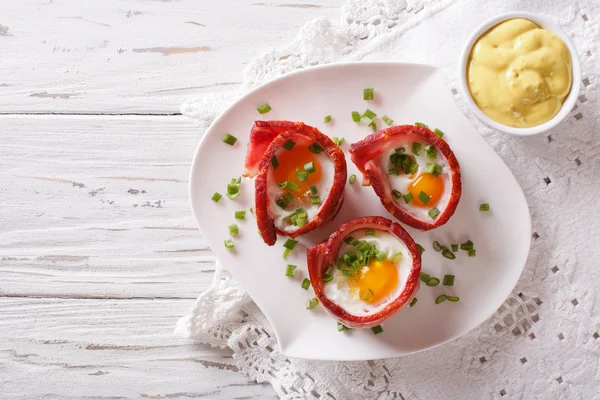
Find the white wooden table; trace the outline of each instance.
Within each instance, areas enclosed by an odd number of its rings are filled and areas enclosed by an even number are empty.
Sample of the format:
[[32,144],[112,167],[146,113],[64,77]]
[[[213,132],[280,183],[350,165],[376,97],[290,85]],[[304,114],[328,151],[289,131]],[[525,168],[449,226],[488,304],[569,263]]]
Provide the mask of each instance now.
[[178,114],[180,104],[190,96],[234,88],[240,84],[244,64],[263,50],[289,42],[303,23],[321,15],[337,20],[342,0],[327,0],[304,4],[279,1],[109,0],[100,1],[62,0],[2,0],[0,8],[0,398],[15,399],[151,399],[204,398],[243,399],[275,397],[271,386],[255,384],[237,371],[229,351],[197,345],[173,335],[175,321],[190,309],[197,295],[210,284],[215,259],[209,248],[199,246],[201,236],[188,208],[188,168],[200,136],[193,122]]

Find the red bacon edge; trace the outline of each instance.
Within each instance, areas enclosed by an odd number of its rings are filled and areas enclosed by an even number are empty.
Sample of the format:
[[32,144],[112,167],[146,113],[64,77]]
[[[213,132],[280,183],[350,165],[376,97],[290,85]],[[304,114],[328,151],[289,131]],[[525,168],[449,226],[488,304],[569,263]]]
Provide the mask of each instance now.
[[[421,254],[416,244],[412,238],[399,224],[378,216],[356,218],[340,226],[335,232],[330,235],[329,239],[320,244],[307,249],[307,260],[310,279],[316,296],[328,312],[338,321],[351,328],[367,328],[377,326],[396,313],[412,301],[420,286]],[[373,229],[388,232],[406,245],[413,259],[413,264],[404,289],[397,297],[376,313],[359,316],[351,314],[325,296],[325,283],[322,278],[326,267],[335,265],[345,237],[360,229]]]
[[[388,128],[377,132],[358,142],[351,145],[349,151],[353,162],[363,174],[363,186],[371,185],[385,209],[401,222],[419,230],[426,231],[439,227],[446,223],[454,213],[461,197],[462,189],[460,166],[454,154],[447,143],[428,128],[410,125],[403,125]],[[404,210],[393,197],[392,190],[386,173],[373,159],[382,154],[383,150],[388,148],[388,143],[403,135],[413,135],[435,146],[446,160],[450,169],[451,193],[448,203],[437,218],[427,221],[416,218]]]
[[[345,184],[347,176],[347,167],[343,152],[332,140],[317,129],[301,122],[281,121],[256,121],[251,133],[247,156],[244,176],[255,176],[255,210],[258,228],[265,243],[270,246],[275,245],[277,234],[294,238],[314,230],[334,218],[343,203]],[[316,215],[301,228],[291,226],[289,230],[283,230],[276,227],[273,219],[268,212],[268,170],[271,165],[271,159],[286,142],[298,135],[304,136],[317,143],[324,149],[334,166],[334,174],[332,186],[326,198],[321,205]],[[262,151],[259,158],[256,154]]]

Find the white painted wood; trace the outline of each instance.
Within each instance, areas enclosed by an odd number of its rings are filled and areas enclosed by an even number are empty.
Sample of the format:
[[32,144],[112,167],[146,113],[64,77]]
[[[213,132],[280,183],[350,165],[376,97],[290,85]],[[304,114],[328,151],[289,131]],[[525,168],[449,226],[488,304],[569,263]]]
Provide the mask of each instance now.
[[343,0],[287,1],[283,0],[251,1],[244,0],[212,1],[183,0],[173,1],[122,0],[102,1],[58,0],[2,0],[0,4],[0,47],[2,54],[0,65],[0,113],[177,113],[182,102],[192,95],[230,89],[239,85],[244,65],[252,58],[269,48],[289,42],[306,21],[321,16],[336,20]]

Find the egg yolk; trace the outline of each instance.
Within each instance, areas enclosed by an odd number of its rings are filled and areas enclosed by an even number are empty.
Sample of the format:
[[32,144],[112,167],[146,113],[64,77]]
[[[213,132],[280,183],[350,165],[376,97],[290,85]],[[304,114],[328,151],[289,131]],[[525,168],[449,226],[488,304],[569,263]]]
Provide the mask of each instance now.
[[[439,176],[437,177],[431,174],[422,174],[409,184],[408,189],[414,198],[411,203],[419,207],[425,207],[430,208],[436,205],[441,198],[444,190],[444,184],[443,179]],[[427,194],[430,198],[429,203],[425,204],[417,197],[421,191]]]
[[356,277],[348,278],[348,283],[351,293],[355,294],[357,292],[361,300],[368,303],[377,303],[392,294],[398,285],[398,272],[397,265],[388,260],[381,262],[374,258],[368,266],[363,266]]
[[[279,166],[273,170],[274,179],[278,182],[291,181],[299,185],[292,193],[296,198],[300,198],[305,202],[309,201],[310,191],[310,186],[319,182],[322,175],[322,169],[317,156],[309,150],[307,145],[296,144],[291,150],[284,150],[278,154],[277,159]],[[298,168],[304,172],[304,165],[313,161],[315,168],[315,172],[309,173],[307,181],[299,181],[296,170]]]

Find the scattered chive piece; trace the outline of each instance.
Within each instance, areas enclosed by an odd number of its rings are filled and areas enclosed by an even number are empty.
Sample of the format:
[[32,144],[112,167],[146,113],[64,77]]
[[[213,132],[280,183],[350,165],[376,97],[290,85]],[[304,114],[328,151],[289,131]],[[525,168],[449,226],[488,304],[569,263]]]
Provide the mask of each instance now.
[[360,122],[361,118],[360,113],[356,111],[352,111],[352,118],[353,122]]
[[291,249],[286,248],[284,251],[283,255],[281,256],[285,259],[287,259],[287,255],[288,257],[289,255],[292,251]]
[[304,169],[308,174],[315,172],[316,170],[315,166],[313,161],[310,162],[304,165]]
[[420,280],[425,283],[428,282],[431,277],[429,274],[422,272],[420,272]]
[[399,170],[395,168],[389,168],[387,174],[390,175],[399,175]]
[[482,203],[484,204],[480,204],[479,211],[482,212],[486,212],[490,210],[490,206],[489,203]]
[[435,287],[439,285],[440,281],[438,278],[434,277],[430,277],[428,281],[426,282],[426,286],[433,287]]
[[444,275],[444,277],[442,283],[445,286],[452,286],[454,285],[455,275]]
[[281,188],[283,188],[293,191],[298,187],[298,184],[294,182],[290,181],[286,181],[282,182],[278,182],[278,186]]
[[315,308],[319,303],[319,300],[316,298],[312,298],[308,300],[306,304],[306,308],[307,310],[311,310]]
[[417,197],[423,204],[427,204],[430,201],[431,197],[427,195],[424,191],[420,191],[420,192],[417,196]]
[[234,244],[232,240],[230,239],[226,239],[228,240],[224,240],[224,244],[227,250],[230,251],[234,249]]
[[374,96],[374,88],[365,88],[363,91],[363,99],[366,100],[373,100]]
[[419,166],[416,162],[411,164],[409,171],[411,174],[415,174],[418,170]]
[[271,158],[271,163],[274,169],[276,169],[279,165],[278,161],[275,155]]
[[420,122],[415,122],[414,125],[417,126],[427,128],[429,127],[425,124]]
[[356,175],[354,174],[352,174],[349,179],[349,183],[352,184],[354,184],[356,181]]
[[420,244],[416,243],[417,247],[421,254],[424,252],[425,252],[425,250]]
[[222,197],[221,193],[215,192],[211,198],[211,200],[215,202],[219,202],[219,201]]
[[404,255],[400,252],[399,252],[395,254],[394,254],[391,260],[393,262],[391,263],[397,264],[403,256]]
[[471,257],[475,257],[476,255],[476,250],[474,249],[468,251],[468,256]]
[[240,211],[235,211],[235,218],[239,220],[245,220],[245,217],[246,211],[244,210]]
[[436,304],[439,304],[443,302],[449,298],[444,294],[439,296],[438,296],[435,301]]
[[434,132],[438,137],[443,138],[444,134],[442,131],[437,128],[436,129],[435,127]]
[[446,248],[442,252],[443,257],[447,258],[452,260],[456,258],[455,254]]
[[328,115],[324,117],[324,123],[328,123],[330,122],[332,118],[331,115]]
[[324,151],[323,147],[321,146],[317,143],[311,143],[308,147],[308,148],[311,152],[315,154],[319,154]]
[[381,325],[379,325],[371,328],[374,334],[378,334],[382,332],[383,332],[383,327],[382,329]]
[[406,204],[409,204],[414,199],[414,195],[413,197],[412,193],[407,193],[407,194],[403,196],[403,198]]
[[295,275],[295,271],[297,267],[298,266],[294,265],[288,264],[286,268],[285,276],[292,277],[296,276]]
[[427,145],[423,147],[425,148],[424,149],[427,154],[428,158],[430,158],[435,159],[437,155],[437,151],[435,147],[432,145]]
[[379,262],[382,262],[386,260],[387,258],[387,254],[385,252],[381,251],[376,254],[376,258],[377,258]]
[[340,332],[347,331],[351,328],[348,328],[348,327],[344,325],[339,322],[337,322],[337,330]]
[[239,192],[240,186],[240,184],[234,183],[230,183],[232,184],[228,184],[227,189],[227,194],[226,194],[228,198],[233,199],[237,198],[240,194]]
[[277,198],[276,203],[280,208],[285,210],[289,204],[286,202],[282,199],[278,199]]
[[354,237],[350,236],[348,236],[343,239],[343,240],[345,243],[350,244],[355,240]]
[[376,231],[373,229],[368,229],[367,231],[366,229],[365,235],[368,236],[374,236],[372,237],[376,236]]
[[298,181],[301,182],[307,181],[308,179],[308,172],[303,171],[298,168],[296,172]]
[[406,152],[406,148],[403,146],[400,147],[395,149],[395,153],[400,154],[402,154]]
[[318,196],[310,196],[310,200],[311,204],[316,205],[320,205],[321,203],[320,197]]
[[307,291],[311,284],[311,282],[309,279],[305,278],[304,278],[301,284],[301,287]]
[[431,163],[426,163],[426,165],[424,169],[423,173],[430,174],[434,174],[435,170],[435,164]]
[[401,198],[402,197],[402,193],[395,189],[393,191],[392,189],[392,194],[394,198],[395,200],[396,198],[396,200]]
[[373,121],[367,125],[370,127],[371,127],[373,132],[376,132],[377,131],[377,127],[375,121]]
[[460,245],[460,249],[465,251],[469,251],[474,249],[474,243],[470,240],[468,240]]
[[415,303],[416,304],[418,300],[415,296],[410,303],[409,306],[410,307],[414,307]]
[[254,210],[251,206],[249,209],[252,214],[254,214]]
[[235,144],[238,139],[234,136],[228,133],[227,133],[222,140],[225,143],[232,146]]
[[290,203],[294,198],[292,194],[288,192],[288,193],[285,194],[282,199],[287,203]]
[[266,103],[262,105],[258,107],[257,106],[257,111],[261,114],[263,114],[268,113],[271,109],[270,105],[267,103]]
[[288,249],[293,250],[296,246],[298,242],[297,240],[289,239],[287,239],[285,243],[284,242],[283,247]]
[[433,249],[438,252],[440,252],[442,250],[442,246],[440,245],[438,241],[434,241],[433,244]]
[[430,210],[429,209],[428,215],[433,219],[435,219],[440,213],[440,211],[435,207]]
[[451,247],[453,252],[457,252],[459,248],[458,244],[452,244]]
[[367,118],[372,121],[372,120],[378,115],[371,110],[370,109],[366,109],[364,113],[362,114],[361,118]]
[[418,155],[420,155],[421,151],[421,147],[422,147],[421,143],[415,142],[413,142],[412,145],[412,150],[413,154]]
[[343,144],[345,139],[342,137],[343,138],[332,137],[332,141],[339,147]]
[[228,226],[229,232],[231,237],[234,237],[238,235],[239,231],[237,224],[232,224]]
[[435,162],[434,167],[433,176],[437,177],[440,176],[443,170],[443,167],[440,165],[436,163]]
[[459,301],[459,297],[457,296],[446,296],[447,300],[451,301],[452,302],[457,302]]
[[384,115],[380,118],[389,126],[391,126],[392,125],[394,121],[387,116],[388,115]]
[[316,195],[318,192],[316,185],[315,186],[314,184],[309,187],[311,194],[312,194]]
[[284,144],[283,146],[287,151],[292,150],[296,143],[295,142],[291,140],[287,140]]

